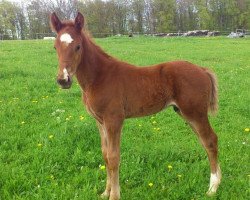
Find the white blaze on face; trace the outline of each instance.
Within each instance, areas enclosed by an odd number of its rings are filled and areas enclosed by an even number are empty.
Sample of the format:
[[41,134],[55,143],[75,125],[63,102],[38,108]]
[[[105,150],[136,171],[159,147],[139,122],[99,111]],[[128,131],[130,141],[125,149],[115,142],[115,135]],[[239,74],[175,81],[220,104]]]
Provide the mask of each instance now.
[[67,69],[65,68],[63,69],[64,79],[67,80],[68,80],[69,75]]
[[72,41],[73,43],[73,40],[70,34],[66,33],[62,34],[60,37],[60,41],[65,43],[67,45],[71,43]]

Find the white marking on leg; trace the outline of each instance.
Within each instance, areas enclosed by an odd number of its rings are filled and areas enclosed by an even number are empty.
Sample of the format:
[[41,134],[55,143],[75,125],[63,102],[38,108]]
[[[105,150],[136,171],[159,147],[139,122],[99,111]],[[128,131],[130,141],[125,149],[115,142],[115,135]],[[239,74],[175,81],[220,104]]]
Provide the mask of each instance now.
[[216,193],[218,187],[221,181],[221,171],[219,165],[218,165],[216,173],[211,173],[210,180],[210,184],[209,189],[207,193],[208,195],[212,195]]
[[66,33],[62,34],[60,37],[60,41],[65,43],[67,45],[71,43],[72,41],[73,43],[73,40],[70,34]]
[[69,76],[68,72],[66,68],[64,68],[63,71],[64,79],[68,81]]

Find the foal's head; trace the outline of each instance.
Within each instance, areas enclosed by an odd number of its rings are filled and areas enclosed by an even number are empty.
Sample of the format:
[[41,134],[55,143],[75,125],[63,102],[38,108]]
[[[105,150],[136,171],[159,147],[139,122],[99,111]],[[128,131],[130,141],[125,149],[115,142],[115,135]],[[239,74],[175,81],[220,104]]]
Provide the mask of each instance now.
[[84,25],[84,18],[82,14],[78,12],[78,14],[74,21],[61,22],[54,12],[51,16],[51,26],[53,30],[57,33],[57,35],[54,46],[57,52],[59,63],[57,81],[63,89],[69,89],[72,83],[72,78],[81,62],[82,50],[83,52],[82,43],[81,32]]

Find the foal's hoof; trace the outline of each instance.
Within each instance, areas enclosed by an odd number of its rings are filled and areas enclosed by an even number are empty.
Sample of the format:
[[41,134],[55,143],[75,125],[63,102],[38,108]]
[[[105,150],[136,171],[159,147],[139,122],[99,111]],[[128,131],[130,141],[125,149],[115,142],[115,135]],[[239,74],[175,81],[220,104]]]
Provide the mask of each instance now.
[[[109,200],[119,200],[120,198],[120,190],[113,192],[112,189],[110,195]],[[118,193],[118,191],[119,191],[119,192]]]
[[100,196],[102,199],[108,199],[110,195],[110,191],[109,193],[106,189]]
[[215,195],[218,187],[219,186],[219,182],[218,184],[215,184],[211,186],[210,187],[206,194],[208,195],[206,196],[210,196],[210,197]]
[[207,194],[206,192],[207,196],[211,197],[215,195],[216,193],[216,191],[213,191],[209,190],[208,192],[207,190]]

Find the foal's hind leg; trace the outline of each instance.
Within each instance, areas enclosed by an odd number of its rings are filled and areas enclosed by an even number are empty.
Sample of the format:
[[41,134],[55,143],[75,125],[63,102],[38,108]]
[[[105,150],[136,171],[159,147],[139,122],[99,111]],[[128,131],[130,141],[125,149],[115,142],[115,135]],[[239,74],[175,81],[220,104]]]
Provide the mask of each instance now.
[[218,144],[217,142],[218,140],[216,135],[209,123],[207,115],[207,113],[201,114],[203,113],[200,113],[195,116],[194,112],[191,117],[190,114],[184,113],[183,113],[182,110],[178,114],[182,115],[190,125],[195,133],[197,134],[199,139],[206,151],[209,159],[211,172],[209,189],[207,193],[208,195],[212,195],[216,192],[221,180],[221,172],[220,167],[218,163]]
[[209,189],[207,193],[208,195],[212,195],[216,192],[221,180],[221,172],[220,167],[218,163],[218,141],[217,136],[214,132],[210,125],[208,120],[206,116],[206,119],[205,119],[201,121],[190,122],[191,125],[197,134],[208,155],[210,166],[211,172]]

